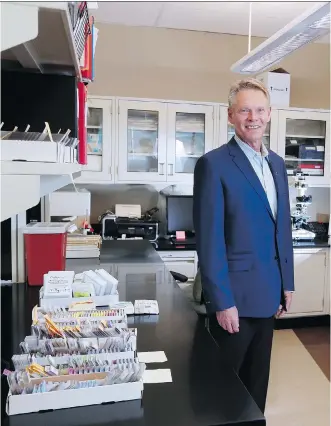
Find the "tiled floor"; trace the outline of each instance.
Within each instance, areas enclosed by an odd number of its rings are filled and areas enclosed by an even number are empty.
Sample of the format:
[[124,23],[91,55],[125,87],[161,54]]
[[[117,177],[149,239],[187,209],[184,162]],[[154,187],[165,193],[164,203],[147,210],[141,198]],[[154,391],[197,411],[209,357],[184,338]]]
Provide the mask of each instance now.
[[[275,330],[274,337],[271,364],[271,370],[266,412],[267,426],[330,426],[330,327],[310,327],[301,329]],[[192,297],[191,284],[179,284],[190,301]]]
[[[267,425],[272,426],[284,425],[289,426],[330,426],[330,383],[329,378],[330,342],[330,333],[329,328],[315,328],[315,327],[294,332],[293,330],[275,330],[272,355],[270,380],[266,411]],[[307,349],[303,343],[307,344]],[[315,352],[312,356],[310,352]]]
[[312,328],[295,329],[294,331],[297,336],[322,370],[326,377],[330,380],[330,327],[314,327]]

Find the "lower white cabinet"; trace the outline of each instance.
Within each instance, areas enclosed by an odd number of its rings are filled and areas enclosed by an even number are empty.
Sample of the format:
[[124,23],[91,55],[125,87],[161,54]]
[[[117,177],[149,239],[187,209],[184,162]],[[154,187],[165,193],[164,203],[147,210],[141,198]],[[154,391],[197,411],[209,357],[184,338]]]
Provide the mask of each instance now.
[[328,309],[327,296],[327,260],[328,250],[318,249],[294,249],[294,270],[295,292],[293,295],[292,304],[289,312],[282,318],[289,318],[305,316],[313,316],[326,314]]
[[195,277],[197,270],[197,256],[195,251],[166,251],[162,252],[159,252],[160,257],[164,262],[169,271],[177,272],[186,276],[187,276],[189,281],[193,281]]
[[331,277],[331,249],[327,249],[329,250],[326,250],[327,263],[326,272],[326,279],[325,288],[326,286],[325,293],[325,314],[330,315],[330,297]]
[[[330,287],[329,263],[328,258],[331,256],[330,249],[313,249],[294,249],[294,270],[295,290],[290,311],[281,318],[288,318],[323,315],[330,314],[330,305],[329,301]],[[197,255],[195,251],[162,251],[158,252],[161,258],[164,262],[168,270],[180,273],[188,277],[188,281],[193,281],[197,272]]]

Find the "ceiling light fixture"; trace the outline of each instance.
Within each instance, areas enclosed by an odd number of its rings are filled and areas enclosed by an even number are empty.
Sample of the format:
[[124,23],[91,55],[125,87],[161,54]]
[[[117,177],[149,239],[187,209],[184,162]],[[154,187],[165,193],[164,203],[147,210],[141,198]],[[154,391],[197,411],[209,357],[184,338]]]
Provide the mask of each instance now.
[[[330,2],[324,2],[317,5],[302,14],[261,44],[238,61],[230,68],[232,72],[243,74],[255,75],[265,71],[296,50],[313,41],[330,33]],[[250,40],[249,42],[249,51],[250,49]],[[250,13],[250,21],[251,19],[251,11]]]

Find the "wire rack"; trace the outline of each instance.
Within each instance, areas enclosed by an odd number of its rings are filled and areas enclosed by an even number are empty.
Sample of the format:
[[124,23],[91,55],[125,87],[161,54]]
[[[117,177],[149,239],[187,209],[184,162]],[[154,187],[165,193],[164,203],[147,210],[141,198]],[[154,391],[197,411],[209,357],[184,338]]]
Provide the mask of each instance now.
[[86,42],[88,36],[91,32],[87,2],[68,2],[68,8],[71,20],[78,59],[80,60],[83,54]]

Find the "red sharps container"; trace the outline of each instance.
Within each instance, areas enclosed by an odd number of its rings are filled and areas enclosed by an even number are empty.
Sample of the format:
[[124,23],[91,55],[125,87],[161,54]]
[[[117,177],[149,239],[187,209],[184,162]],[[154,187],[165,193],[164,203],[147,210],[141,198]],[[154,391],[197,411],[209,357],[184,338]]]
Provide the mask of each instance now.
[[50,271],[61,271],[65,270],[66,258],[67,230],[69,223],[45,222],[37,222],[26,225],[23,229],[25,248],[26,269],[28,282],[29,286],[43,286],[43,276]]

